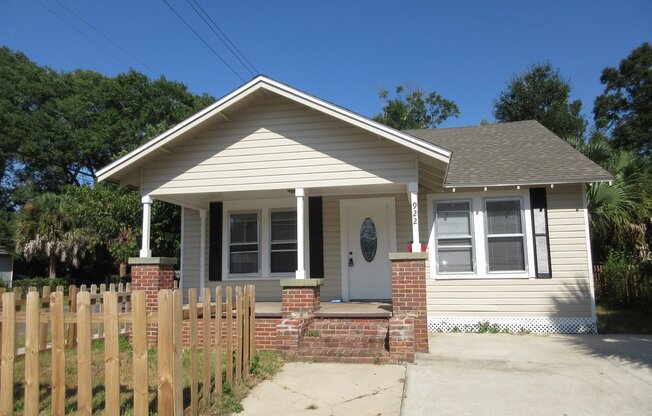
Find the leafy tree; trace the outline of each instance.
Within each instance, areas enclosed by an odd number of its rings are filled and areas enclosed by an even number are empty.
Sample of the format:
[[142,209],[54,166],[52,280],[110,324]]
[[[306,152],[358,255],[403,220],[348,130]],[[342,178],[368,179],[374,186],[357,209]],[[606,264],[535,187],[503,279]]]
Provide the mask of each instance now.
[[532,66],[522,73],[514,75],[508,84],[506,89],[500,93],[497,99],[493,101],[494,117],[501,122],[506,122],[528,120],[536,120],[562,138],[583,136],[586,125],[586,121],[581,114],[581,100],[570,101],[571,84],[569,80],[563,78],[559,70],[554,68],[549,64]]
[[618,68],[608,67],[603,70],[599,81],[605,86],[604,92],[596,98],[593,110],[596,126],[611,131],[613,142],[619,147],[640,153],[649,159],[652,155],[652,44],[645,42],[620,62]]
[[380,89],[379,96],[383,104],[383,111],[375,116],[374,120],[399,130],[433,128],[439,125],[451,117],[458,117],[459,113],[459,109],[453,101],[444,98],[435,91],[428,93],[419,88],[415,89],[409,89],[404,97],[405,87],[399,86],[395,89],[396,95],[390,99],[388,90]]
[[649,185],[652,181],[648,162],[634,152],[621,149],[614,149],[607,140],[596,139],[586,142],[578,138],[570,138],[568,143],[610,172],[614,177],[613,183],[599,183],[588,185],[587,196],[592,235],[599,244],[594,245],[603,251],[599,255],[603,258],[611,248],[619,246],[637,254],[640,261],[649,260],[650,248],[647,239],[649,221],[652,216],[652,202]]
[[87,250],[89,230],[79,226],[79,222],[73,213],[80,212],[76,201],[69,196],[50,193],[44,193],[24,205],[17,215],[16,222],[16,250],[29,261],[34,257],[41,256],[47,258],[49,262],[49,278],[55,278],[57,270],[57,261],[78,267]]

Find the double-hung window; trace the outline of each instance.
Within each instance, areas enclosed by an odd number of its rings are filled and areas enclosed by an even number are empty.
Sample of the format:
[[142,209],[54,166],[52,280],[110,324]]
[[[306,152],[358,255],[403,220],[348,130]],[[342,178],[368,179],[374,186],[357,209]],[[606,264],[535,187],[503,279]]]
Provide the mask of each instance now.
[[487,199],[485,204],[487,259],[487,272],[513,272],[526,270],[525,243],[525,233],[523,225],[523,218],[520,199],[503,199],[497,200]]
[[297,210],[289,204],[295,201],[279,200],[249,200],[245,201],[227,201],[223,213],[223,222],[229,226],[222,236],[223,248],[223,256],[226,260],[222,267],[223,273],[229,278],[254,278],[287,277],[294,274],[297,269]]
[[444,199],[437,194],[428,198],[432,201],[430,217],[433,228],[431,248],[433,274],[445,279],[482,278],[535,278],[534,251],[530,242],[532,235],[532,225],[528,220],[531,212],[527,190],[511,193],[504,192],[484,193],[472,192],[455,194],[455,199]]
[[271,222],[270,263],[270,269],[271,273],[285,273],[294,272],[297,268],[297,216],[296,211],[272,211],[270,216]]
[[260,255],[259,236],[259,212],[248,212],[246,213],[232,213],[229,220],[230,230],[229,253],[229,272],[232,274],[253,274],[259,272]]
[[436,251],[437,249],[437,269],[439,273],[470,273],[474,271],[473,241],[473,233],[471,201],[449,201],[436,203],[436,213],[435,224],[437,232]]

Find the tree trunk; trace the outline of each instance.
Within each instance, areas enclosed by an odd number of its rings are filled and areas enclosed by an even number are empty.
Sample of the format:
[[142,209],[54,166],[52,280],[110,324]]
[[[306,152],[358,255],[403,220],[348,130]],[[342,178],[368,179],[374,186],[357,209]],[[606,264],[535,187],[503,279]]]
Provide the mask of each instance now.
[[127,264],[125,261],[121,261],[119,264],[119,276],[120,278],[124,278],[126,276],[127,272]]
[[52,255],[51,255],[49,259],[49,278],[53,279],[56,278],[56,257]]

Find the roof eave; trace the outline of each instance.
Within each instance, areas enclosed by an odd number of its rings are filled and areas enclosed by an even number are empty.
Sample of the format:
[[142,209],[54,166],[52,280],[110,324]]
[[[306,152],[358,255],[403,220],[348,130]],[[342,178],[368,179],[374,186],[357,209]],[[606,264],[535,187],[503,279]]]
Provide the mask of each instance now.
[[459,188],[472,188],[495,187],[533,186],[558,185],[572,184],[589,183],[600,183],[613,181],[613,177],[608,178],[602,177],[600,178],[586,178],[563,180],[551,180],[512,182],[497,182],[475,183],[471,184],[465,183],[458,184],[452,183],[444,183],[442,187],[446,189]]

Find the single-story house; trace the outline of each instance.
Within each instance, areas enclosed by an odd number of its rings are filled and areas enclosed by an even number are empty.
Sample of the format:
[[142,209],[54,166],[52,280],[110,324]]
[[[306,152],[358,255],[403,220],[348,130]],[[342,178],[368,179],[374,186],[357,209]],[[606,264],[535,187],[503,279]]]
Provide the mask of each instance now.
[[12,253],[7,249],[0,247],[0,281],[7,283],[12,282],[13,278],[13,269],[14,261]]
[[279,279],[323,278],[321,300],[384,300],[392,298],[389,252],[427,251],[427,322],[429,331],[464,330],[465,326],[487,320],[512,330],[570,332],[595,329],[595,309],[585,184],[611,180],[612,176],[534,120],[468,127],[399,131],[267,77],[259,75],[210,106],[96,172],[99,181],[110,181],[141,190],[143,207],[143,239],[140,257],[152,257],[149,242],[152,199],[157,199],[182,206],[181,279],[182,288],[254,283],[258,300],[280,301]]

